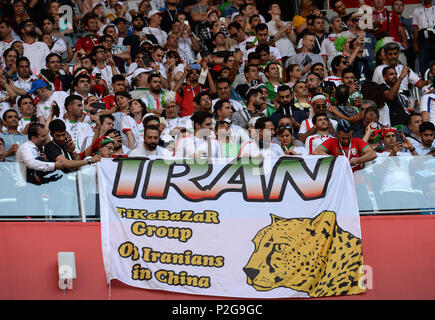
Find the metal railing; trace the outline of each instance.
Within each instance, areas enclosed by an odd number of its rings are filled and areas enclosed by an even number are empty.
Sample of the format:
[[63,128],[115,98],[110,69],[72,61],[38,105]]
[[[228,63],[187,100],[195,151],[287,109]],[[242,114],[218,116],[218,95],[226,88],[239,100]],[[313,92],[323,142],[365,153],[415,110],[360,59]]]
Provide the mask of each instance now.
[[[99,221],[99,199],[96,175],[96,169],[94,165],[82,167],[79,171],[68,173],[54,172],[62,176],[59,180],[37,185],[25,182],[19,162],[2,162],[0,166],[0,221]],[[355,186],[360,214],[365,215],[420,214],[430,214],[435,213],[435,157],[429,156],[401,156],[399,157],[378,157],[373,164],[364,169],[354,173]]]

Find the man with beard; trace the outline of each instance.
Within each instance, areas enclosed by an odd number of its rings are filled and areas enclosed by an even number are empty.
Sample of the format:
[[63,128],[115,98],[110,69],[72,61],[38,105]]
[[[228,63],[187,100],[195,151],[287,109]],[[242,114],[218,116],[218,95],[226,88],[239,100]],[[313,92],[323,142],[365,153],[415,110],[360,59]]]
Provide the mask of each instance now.
[[150,125],[145,128],[144,135],[144,143],[140,145],[129,154],[129,157],[155,156],[171,157],[171,153],[166,149],[158,146],[160,139],[160,134],[159,127],[155,125]]
[[35,74],[39,74],[40,70],[45,67],[45,57],[51,53],[48,47],[45,43],[40,41],[36,41],[37,35],[35,29],[35,24],[33,20],[29,19],[24,21],[20,25],[21,36],[23,41],[24,53],[23,55],[29,59],[31,65],[31,69]]
[[266,101],[266,97],[265,97],[261,88],[251,88],[247,94],[247,108],[234,112],[232,119],[232,123],[244,129],[248,129],[248,124],[251,119],[258,116],[263,116],[262,109]]
[[338,156],[342,155],[347,157],[349,161],[353,171],[361,169],[364,164],[375,159],[376,157],[376,153],[366,142],[359,138],[352,138],[352,129],[349,121],[341,119],[337,126],[337,138],[330,138],[316,148],[313,153],[315,155],[329,155]]
[[165,92],[162,90],[161,79],[159,74],[152,74],[148,76],[148,80],[149,92],[142,99],[146,104],[149,111],[159,116],[162,114],[163,110],[162,102],[162,98]]
[[220,144],[212,135],[213,123],[213,116],[210,112],[197,111],[191,118],[194,124],[194,132],[193,136],[185,136],[180,138],[176,143],[174,153],[174,157],[191,158],[220,158],[222,155]]
[[134,61],[138,52],[140,48],[140,43],[145,40],[149,40],[156,44],[157,44],[157,40],[154,36],[150,35],[142,35],[142,31],[144,27],[144,21],[143,16],[137,15],[132,18],[133,34],[124,38],[123,45],[126,46],[131,55],[131,60]]
[[[60,55],[56,53],[51,53],[46,56],[45,60],[46,64],[46,69],[52,72],[53,78],[53,82],[55,91],[66,91],[70,89],[71,83],[74,79],[69,70],[68,66],[62,63],[62,59]],[[60,70],[64,71],[64,74],[60,74]]]
[[71,169],[76,169],[82,166],[92,163],[98,162],[100,159],[100,155],[94,155],[90,160],[86,159],[80,159],[80,156],[74,152],[75,146],[73,141],[70,135],[66,131],[66,127],[64,121],[57,119],[50,122],[49,127],[50,134],[53,140],[46,144],[44,148],[44,153],[47,157],[47,161],[51,162],[55,162],[59,160],[64,163],[64,172],[68,172],[73,171]]
[[75,53],[82,49],[84,50],[86,55],[90,54],[90,53],[95,46],[99,44],[98,41],[99,36],[96,34],[99,30],[98,21],[98,17],[95,13],[91,12],[85,15],[82,20],[84,26],[87,32],[87,33],[77,41],[75,48]]
[[400,89],[406,97],[410,96],[409,88],[408,87],[409,83],[416,86],[417,88],[421,89],[425,86],[430,84],[430,80],[424,81],[419,78],[417,74],[416,74],[408,67],[398,63],[399,59],[400,48],[397,43],[391,42],[384,46],[386,58],[387,58],[388,65],[384,64],[376,67],[373,73],[372,81],[381,84],[386,83],[386,82],[383,76],[383,71],[386,66],[394,67],[399,76],[404,68],[408,68],[409,70],[407,74],[404,77],[401,82]]
[[419,128],[420,135],[421,139],[421,143],[417,145],[415,145],[415,149],[418,155],[434,155],[435,157],[435,152],[433,151],[435,147],[434,141],[435,135],[435,127],[433,123],[431,122],[422,122],[422,123]]
[[275,126],[277,126],[280,119],[285,116],[291,117],[292,121],[292,127],[294,128],[296,136],[300,127],[300,123],[308,117],[307,112],[296,107],[294,105],[292,102],[293,100],[293,96],[290,86],[285,85],[278,87],[278,95],[277,93],[279,107],[275,113],[270,117]]

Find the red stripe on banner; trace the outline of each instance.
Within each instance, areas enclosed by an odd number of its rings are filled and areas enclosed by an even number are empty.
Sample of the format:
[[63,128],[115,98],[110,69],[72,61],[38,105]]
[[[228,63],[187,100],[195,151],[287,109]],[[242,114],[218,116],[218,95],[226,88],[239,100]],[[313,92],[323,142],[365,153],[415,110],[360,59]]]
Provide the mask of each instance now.
[[[105,276],[102,257],[100,223],[60,222],[1,222],[0,227],[0,252],[2,252],[2,261],[0,268],[0,299],[57,299],[61,300],[94,299],[125,299],[130,300],[145,299],[172,300],[222,299],[215,297],[183,294],[171,292],[134,288],[112,280],[110,298]],[[326,298],[321,299],[435,299],[435,239],[432,234],[435,229],[435,215],[416,215],[414,216],[373,216],[361,217],[361,223],[364,263],[372,272],[366,293],[357,295]],[[57,252],[75,252],[77,280],[73,280],[73,289],[64,294],[58,286]]]

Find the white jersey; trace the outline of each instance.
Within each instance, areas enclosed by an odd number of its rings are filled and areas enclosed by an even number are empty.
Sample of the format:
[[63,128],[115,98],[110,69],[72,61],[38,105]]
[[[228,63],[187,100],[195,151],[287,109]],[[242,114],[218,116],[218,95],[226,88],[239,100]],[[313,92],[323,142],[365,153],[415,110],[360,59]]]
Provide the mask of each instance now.
[[122,131],[125,135],[129,130],[132,134],[134,139],[134,148],[136,148],[140,145],[143,144],[144,138],[144,129],[143,122],[137,123],[135,119],[129,115],[125,115],[122,119]]
[[221,148],[219,143],[216,139],[212,138],[204,139],[191,136],[192,137],[183,137],[179,139],[176,143],[174,153],[174,157],[189,158],[221,158],[222,156]]
[[150,34],[156,37],[157,40],[159,45],[161,46],[165,46],[166,42],[168,36],[166,32],[158,28],[150,27],[144,27],[142,31],[146,34]]
[[66,98],[69,94],[67,92],[63,91],[54,91],[50,97],[46,100],[44,101],[39,101],[36,105],[37,113],[37,117],[42,116],[43,116],[45,120],[47,120],[50,114],[51,107],[51,103],[55,100],[58,105],[60,110],[60,114],[58,118],[55,117],[54,119],[63,118],[65,111],[64,103]]
[[422,5],[415,8],[412,16],[413,18],[413,25],[418,27],[419,30],[430,28],[435,26],[435,7],[433,4],[431,7],[427,8]]
[[77,153],[85,151],[86,148],[90,146],[92,141],[92,137],[94,136],[94,132],[89,124],[84,122],[74,121],[63,119],[65,123],[66,127],[66,131],[70,134],[75,145],[76,146],[75,151]]
[[435,93],[429,93],[431,94],[426,94],[422,97],[420,105],[420,111],[423,112],[428,112],[429,114],[429,121],[435,124]]
[[314,150],[321,144],[328,139],[334,137],[328,133],[327,135],[322,135],[317,133],[317,134],[307,137],[305,141],[305,149],[308,154],[313,154]]
[[[305,133],[312,128],[313,124],[312,122],[312,118],[309,118],[302,121],[301,124],[298,134],[303,134]],[[337,126],[338,122],[337,121],[333,119],[329,119],[335,131]]]
[[[110,90],[111,87],[113,74],[111,65],[107,65],[103,68],[100,68],[97,66],[96,65],[92,71],[92,75],[94,76],[99,73],[101,74],[102,79],[106,82],[107,86]],[[119,70],[115,67],[117,71],[118,74],[120,74]]]
[[48,54],[50,54],[50,50],[47,45],[43,42],[37,41],[32,42],[34,43],[29,43],[23,42],[24,52],[23,56],[28,58],[30,62],[31,71],[35,74],[39,74],[41,69],[46,68],[46,63],[45,59]]

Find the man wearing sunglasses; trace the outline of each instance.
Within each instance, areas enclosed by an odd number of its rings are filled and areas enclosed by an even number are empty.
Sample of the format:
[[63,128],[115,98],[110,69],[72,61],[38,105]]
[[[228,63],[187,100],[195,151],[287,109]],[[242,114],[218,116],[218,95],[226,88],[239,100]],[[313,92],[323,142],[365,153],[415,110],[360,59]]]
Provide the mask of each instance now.
[[[311,103],[312,109],[314,114],[313,117],[308,118],[304,120],[301,124],[299,131],[298,138],[301,142],[305,143],[306,139],[310,136],[316,134],[317,130],[317,126],[313,122],[313,118],[315,114],[324,113],[327,111],[326,97],[322,94],[315,94],[312,98]],[[337,121],[332,119],[328,119],[328,131],[333,134],[337,125]]]

